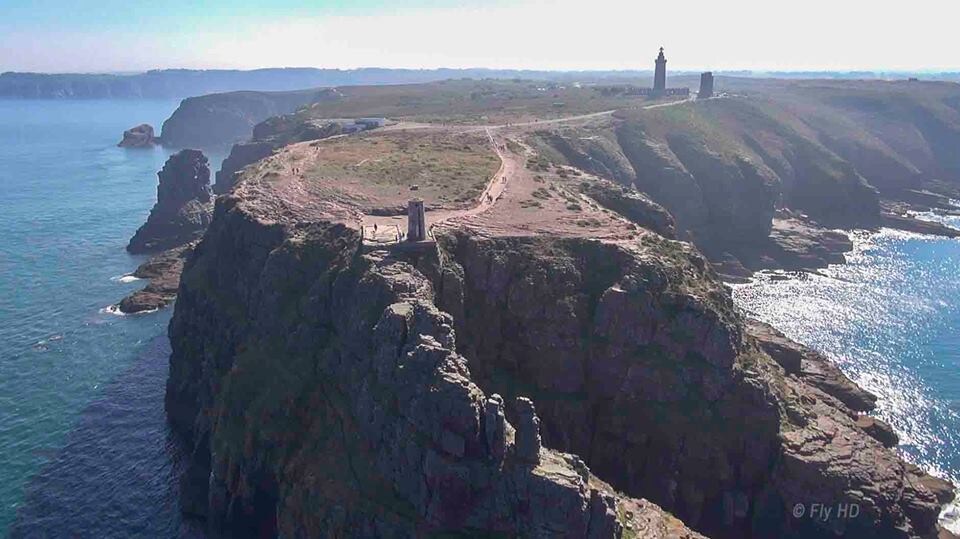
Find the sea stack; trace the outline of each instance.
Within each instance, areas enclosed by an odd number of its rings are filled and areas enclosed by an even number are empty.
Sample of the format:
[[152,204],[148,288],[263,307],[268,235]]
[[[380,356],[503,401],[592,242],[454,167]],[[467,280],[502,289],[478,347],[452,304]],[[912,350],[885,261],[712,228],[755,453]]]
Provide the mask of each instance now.
[[213,208],[210,184],[210,171],[207,158],[198,150],[187,149],[171,156],[158,174],[157,200],[145,224],[139,228],[127,246],[128,251],[135,254],[158,252],[188,243],[200,237],[211,221]]
[[123,134],[123,139],[117,145],[118,147],[131,148],[151,148],[160,142],[154,135],[154,128],[148,124],[142,124],[126,130]]

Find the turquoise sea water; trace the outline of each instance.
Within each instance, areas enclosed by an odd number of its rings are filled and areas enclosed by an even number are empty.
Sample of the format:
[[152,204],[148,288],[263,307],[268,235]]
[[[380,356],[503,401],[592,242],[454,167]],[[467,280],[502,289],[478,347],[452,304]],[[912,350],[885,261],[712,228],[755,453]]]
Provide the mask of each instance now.
[[[885,230],[876,234],[857,234],[854,249],[845,265],[830,266],[821,276],[813,275],[780,281],[763,275],[750,284],[734,286],[734,297],[738,304],[762,320],[771,323],[791,337],[833,357],[851,378],[880,397],[876,415],[892,424],[901,438],[900,452],[926,470],[960,485],[960,306],[960,241]],[[941,520],[954,531],[960,532],[957,506],[947,508]],[[960,217],[944,217],[937,220],[960,228]]]
[[125,244],[146,216],[156,198],[156,174],[170,152],[163,150],[126,150],[115,147],[124,129],[146,121],[157,127],[178,105],[173,101],[0,101],[0,535],[43,537],[170,537],[181,527],[172,482],[177,442],[168,436],[162,413],[162,394],[166,371],[166,327],[170,311],[142,316],[123,317],[105,313],[103,309],[144,283],[119,281],[143,260],[125,253]]

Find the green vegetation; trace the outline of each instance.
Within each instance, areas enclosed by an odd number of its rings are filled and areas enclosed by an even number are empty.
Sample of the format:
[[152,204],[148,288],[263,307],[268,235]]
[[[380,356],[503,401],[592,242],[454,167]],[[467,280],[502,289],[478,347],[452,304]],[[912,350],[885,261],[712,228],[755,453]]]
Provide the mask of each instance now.
[[[604,95],[594,87],[576,87],[542,81],[520,80],[448,80],[433,83],[401,85],[340,87],[335,98],[324,99],[298,112],[300,118],[335,118],[369,116],[377,116],[411,121],[451,124],[506,123],[558,118],[635,106],[648,102],[644,97],[620,95]],[[554,105],[559,102],[565,103],[561,108]]]
[[363,207],[381,207],[402,205],[411,197],[421,198],[431,207],[466,207],[472,205],[500,166],[500,161],[484,135],[417,132],[413,131],[390,131],[325,140],[304,148],[302,174],[312,187],[333,198],[346,198]]

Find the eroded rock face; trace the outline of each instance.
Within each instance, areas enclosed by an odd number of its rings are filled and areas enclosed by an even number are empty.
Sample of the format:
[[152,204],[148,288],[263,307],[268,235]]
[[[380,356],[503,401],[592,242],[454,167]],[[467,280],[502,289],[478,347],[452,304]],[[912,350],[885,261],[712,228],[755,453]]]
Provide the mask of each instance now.
[[[579,457],[544,449],[536,452],[529,429],[520,436],[505,417],[503,401],[495,395],[488,396],[474,383],[465,358],[458,353],[452,318],[434,305],[434,285],[412,262],[381,252],[358,256],[359,232],[338,223],[285,223],[262,220],[243,198],[243,186],[218,200],[214,222],[186,267],[170,332],[173,351],[165,405],[172,425],[197,443],[197,454],[210,459],[206,510],[209,521],[241,535],[245,532],[292,537],[412,537],[448,533],[534,537],[620,537],[624,528],[652,530],[650,537],[700,537],[651,503],[618,497],[611,487],[592,476]],[[204,487],[195,469],[190,475],[193,492]],[[204,509],[194,494],[189,510]],[[523,428],[535,426],[536,415],[528,416]]]
[[600,178],[594,178],[589,181],[581,181],[577,186],[580,192],[594,200],[602,206],[616,212],[629,220],[646,229],[651,230],[666,238],[674,238],[676,234],[674,219],[663,207],[651,200],[641,192]]
[[166,306],[175,299],[184,262],[194,248],[194,244],[190,243],[164,252],[152,257],[138,267],[132,276],[142,279],[146,279],[150,282],[142,289],[134,292],[121,300],[117,306],[122,313],[133,314],[155,311]]
[[[795,343],[770,338],[762,345],[781,357],[786,369],[769,357],[750,333],[702,258],[682,243],[646,240],[641,248],[577,240],[502,238],[489,240],[454,233],[440,238],[445,260],[437,305],[454,315],[458,349],[468,360],[473,377],[484,391],[498,391],[509,404],[518,395],[529,396],[536,405],[544,446],[580,454],[595,473],[629,495],[648,497],[692,526],[714,537],[831,537],[837,523],[796,522],[789,512],[796,503],[862,503],[858,521],[841,524],[854,537],[922,537],[932,532],[938,511],[932,491],[907,475],[908,465],[885,447],[882,433],[858,420],[857,410],[872,398],[840,374],[824,369],[825,358],[808,353]],[[523,406],[507,407],[507,416],[518,428],[525,414]]]
[[145,224],[139,228],[127,246],[128,251],[135,254],[157,252],[186,244],[199,238],[211,221],[213,207],[210,186],[210,172],[207,159],[199,150],[183,150],[170,157],[158,174],[157,200]]
[[[696,537],[665,509],[712,537],[766,537],[827,538],[842,530],[851,537],[928,537],[951,488],[904,463],[884,445],[882,426],[865,424],[826,367],[781,336],[751,332],[706,260],[690,245],[645,232],[636,240],[613,242],[557,237],[489,237],[452,226],[434,231],[437,244],[408,249],[364,251],[346,210],[333,203],[295,212],[275,183],[243,181],[218,201],[213,224],[187,263],[170,332],[173,351],[165,405],[173,426],[197,445],[186,483],[188,511],[205,513],[212,525],[286,536],[418,536],[449,533],[541,537],[619,537],[631,530],[643,537]],[[797,503],[858,504],[857,520],[795,520],[791,512]]]
[[154,128],[148,124],[142,124],[124,131],[122,140],[116,146],[130,148],[150,148],[160,143],[159,140],[154,137]]
[[272,117],[254,126],[252,140],[232,145],[230,154],[223,162],[221,168],[216,174],[216,182],[213,189],[216,194],[226,194],[235,185],[243,168],[270,155],[279,148],[293,143],[327,138],[341,134],[342,130],[341,124],[336,122],[325,122],[317,123],[300,121],[288,115]]
[[220,169],[216,174],[216,181],[213,187],[214,192],[219,195],[228,193],[234,186],[242,169],[248,165],[252,164],[272,154],[276,147],[272,142],[264,142],[250,141],[252,142],[234,144],[227,158],[223,162]]

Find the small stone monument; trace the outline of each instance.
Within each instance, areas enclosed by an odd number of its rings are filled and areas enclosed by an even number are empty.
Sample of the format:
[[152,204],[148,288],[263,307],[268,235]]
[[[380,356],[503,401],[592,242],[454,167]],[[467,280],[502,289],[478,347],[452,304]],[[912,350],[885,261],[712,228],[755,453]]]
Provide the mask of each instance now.
[[714,78],[712,72],[705,72],[701,74],[700,87],[697,98],[702,99],[713,97],[714,93]]
[[413,242],[426,240],[426,226],[424,202],[418,199],[413,199],[408,202],[408,227],[407,240]]

